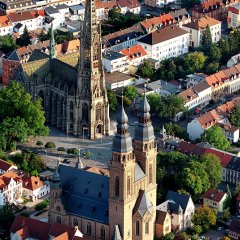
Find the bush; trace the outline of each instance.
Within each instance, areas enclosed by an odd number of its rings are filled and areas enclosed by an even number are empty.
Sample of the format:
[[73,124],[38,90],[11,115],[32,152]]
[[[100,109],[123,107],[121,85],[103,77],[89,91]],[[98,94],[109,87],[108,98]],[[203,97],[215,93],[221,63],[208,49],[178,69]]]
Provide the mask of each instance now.
[[58,149],[56,150],[61,151],[65,151],[67,150],[63,147],[58,147]]
[[38,146],[43,146],[44,145],[42,141],[37,141],[36,144]]
[[49,200],[47,199],[35,205],[35,210],[38,211],[45,209],[47,206],[48,208],[49,202]]
[[75,148],[71,148],[67,150],[68,155],[69,154],[78,155],[79,154],[79,150]]
[[45,144],[45,148],[56,148],[56,146],[54,142],[48,142]]

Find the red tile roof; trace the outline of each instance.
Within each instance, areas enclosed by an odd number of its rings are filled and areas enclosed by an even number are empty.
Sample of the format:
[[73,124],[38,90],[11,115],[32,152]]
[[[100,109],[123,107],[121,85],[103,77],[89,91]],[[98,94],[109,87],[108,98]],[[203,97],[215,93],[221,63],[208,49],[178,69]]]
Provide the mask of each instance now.
[[16,169],[17,167],[15,165],[9,162],[5,161],[1,159],[0,160],[0,169],[6,171],[8,171],[13,165]]
[[117,6],[117,2],[115,0],[107,1],[96,0],[95,3],[96,9],[100,9],[102,8],[107,9],[111,9]]
[[33,176],[26,176],[28,177],[23,177],[22,179],[23,183],[23,187],[25,188],[33,191],[40,188],[44,186],[44,182],[40,180],[40,178]]
[[121,50],[120,52],[126,56],[127,56],[130,61],[134,59],[142,57],[147,55],[147,53],[143,48],[141,45],[134,45],[136,46],[132,46],[132,47]]
[[205,150],[204,148],[194,144],[183,141],[179,143],[179,145],[177,150],[183,153],[188,154],[201,155],[203,154]]
[[209,154],[209,153],[213,154],[219,158],[222,166],[224,168],[228,167],[227,166],[230,162],[234,156],[235,155],[232,155],[222,151],[208,148],[206,148],[206,151],[205,149],[204,154]]
[[137,1],[139,0],[130,0],[132,1],[128,0],[117,0],[117,4],[121,7],[127,7],[131,9],[134,8],[139,7],[141,6],[139,2]]
[[222,192],[217,189],[210,188],[203,196],[203,198],[209,199],[216,202],[220,202],[222,200],[226,193]]
[[35,18],[31,13],[30,11],[24,11],[26,12],[21,12],[9,14],[8,17],[11,21],[12,22],[19,22],[33,19]]
[[223,5],[223,1],[221,0],[207,0],[205,1],[200,4],[195,6],[192,10],[192,11],[201,12],[207,12],[214,11],[216,8],[216,6],[221,6]]
[[15,173],[11,171],[9,171],[0,176],[0,189],[5,189],[8,185],[11,180],[12,179],[13,179],[17,182],[21,181],[21,178]]
[[9,19],[8,16],[0,16],[0,28],[10,26],[12,26],[12,24]]
[[223,84],[224,84],[225,81],[229,79],[228,78],[226,74],[225,75],[224,71],[220,71],[216,73],[205,78],[205,80],[209,85],[213,87],[217,87]]
[[45,17],[46,15],[44,9],[40,9],[42,10],[38,10],[32,11],[30,12],[33,17],[36,18],[40,16]]

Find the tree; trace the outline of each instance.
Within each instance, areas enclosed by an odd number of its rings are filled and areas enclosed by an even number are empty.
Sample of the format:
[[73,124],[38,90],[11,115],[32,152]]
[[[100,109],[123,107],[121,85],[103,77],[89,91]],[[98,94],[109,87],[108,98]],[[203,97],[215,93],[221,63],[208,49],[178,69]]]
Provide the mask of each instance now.
[[184,128],[177,124],[172,123],[168,123],[165,125],[166,133],[169,135],[175,136],[183,139],[188,140],[189,138],[188,134]]
[[56,148],[56,144],[53,142],[48,142],[45,144],[45,148]]
[[30,94],[26,92],[23,86],[19,83],[12,81],[8,86],[1,89],[0,92],[0,106],[1,104],[0,113],[0,136],[4,136],[6,140],[7,145],[5,150],[9,150],[15,141],[24,141],[31,135],[35,136],[40,135],[48,135],[48,127],[44,126],[45,120],[44,114],[41,103],[42,100],[32,101]]
[[211,31],[209,25],[207,25],[205,30],[203,34],[202,42],[202,46],[205,47],[209,47],[212,43],[212,38]]
[[169,95],[165,97],[162,97],[160,103],[159,102],[158,113],[159,117],[167,117],[171,119],[173,119],[177,113],[182,112],[183,112],[187,109],[186,108],[184,105],[184,100],[182,97],[175,95]]
[[123,103],[125,107],[127,107],[131,105],[131,99],[127,98],[129,97],[123,96]]
[[140,65],[138,69],[138,73],[139,75],[147,78],[151,78],[154,72],[153,68],[150,62],[149,61],[145,61],[142,65]]
[[211,144],[217,148],[221,150],[230,150],[231,148],[231,146],[224,133],[220,126],[215,125],[210,128],[204,131],[203,138],[204,141],[206,141]]
[[210,227],[214,226],[216,224],[217,216],[217,210],[215,209],[210,208],[206,206],[202,206],[202,207],[197,208],[192,219],[192,222],[194,226],[201,226],[202,228],[202,232],[204,232],[208,231]]
[[240,107],[236,105],[235,105],[231,111],[229,115],[229,120],[232,125],[236,127],[240,127]]
[[4,36],[0,36],[0,50],[4,52],[5,54],[9,53],[18,48],[18,46],[17,46],[15,38],[10,35],[6,35]]
[[135,86],[126,86],[124,89],[124,96],[128,98],[132,101],[137,97],[137,91]]
[[79,154],[79,150],[76,148],[71,148],[67,150],[68,155],[69,154],[78,155]]
[[206,51],[205,50],[205,55],[208,57],[207,62],[209,63],[216,62],[220,62],[221,56],[222,58],[221,49],[216,45],[218,44],[212,44],[210,45],[205,47]]
[[37,141],[36,144],[38,146],[43,146],[44,145],[42,141]]
[[28,30],[26,26],[25,26],[23,34],[20,36],[21,37],[17,39],[17,44],[21,46],[27,46],[31,44],[31,42]]
[[174,234],[171,232],[167,234],[162,237],[162,240],[173,240],[174,238]]
[[229,60],[230,54],[230,48],[229,44],[228,37],[227,37],[220,39],[220,40],[218,44],[221,51],[222,58],[221,59],[221,63],[224,64]]
[[219,158],[213,154],[209,153],[210,154],[205,154],[201,156],[201,160],[205,165],[205,171],[207,172],[210,184],[210,187],[215,188],[221,182],[222,178],[222,168],[221,163]]
[[114,21],[114,20],[119,18],[120,14],[120,12],[118,8],[113,8],[109,10],[108,14],[108,18],[112,20],[110,21]]
[[222,218],[224,222],[227,222],[228,218],[229,220],[230,214],[230,213],[228,209],[224,209],[226,210],[223,210]]
[[160,94],[156,93],[151,93],[153,94],[148,94],[147,97],[148,102],[150,106],[151,112],[152,113],[156,113],[160,102],[161,97]]
[[216,73],[219,69],[219,63],[217,62],[211,62],[213,63],[209,63],[206,67],[206,73],[210,75]]
[[189,9],[198,4],[200,4],[200,0],[182,0],[181,3],[182,8],[186,8]]
[[15,204],[6,202],[6,204],[1,206],[0,207],[0,227],[1,225],[6,234],[9,234],[10,230],[11,227],[15,218],[15,215],[18,210],[18,208]]
[[235,195],[236,195],[240,194],[240,182],[239,180],[236,184],[235,189],[235,193],[234,191]]
[[206,57],[203,53],[195,51],[195,52],[187,54],[185,58],[184,59],[184,64],[187,70],[185,71],[192,73],[193,73],[200,70],[204,67],[205,62],[207,58]]
[[110,111],[112,111],[116,112],[118,108],[117,96],[116,96],[115,92],[114,92],[110,90],[109,89],[107,93],[108,97],[109,107]]

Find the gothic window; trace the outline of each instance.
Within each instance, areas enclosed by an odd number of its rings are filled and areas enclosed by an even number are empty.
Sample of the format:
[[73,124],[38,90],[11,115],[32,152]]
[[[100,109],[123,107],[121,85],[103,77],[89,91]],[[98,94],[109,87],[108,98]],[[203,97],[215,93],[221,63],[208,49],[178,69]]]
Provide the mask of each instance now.
[[84,103],[82,107],[82,119],[86,121],[87,123],[88,121],[88,107],[86,103]]
[[73,102],[70,102],[70,110],[73,110],[74,106]]
[[91,224],[89,223],[87,223],[87,234],[90,235],[91,235],[91,229],[92,231],[91,227]]
[[144,150],[147,150],[147,144],[144,145]]
[[57,223],[61,224],[61,217],[59,216],[57,216],[56,221]]
[[139,236],[140,234],[140,221],[138,220],[136,220],[135,225],[135,230],[136,236]]
[[73,121],[73,112],[70,112],[70,120]]
[[118,197],[119,197],[119,178],[117,175],[115,178],[115,196]]
[[62,210],[61,209],[60,206],[57,206],[56,209],[58,212]]
[[96,120],[100,120],[101,118],[101,104],[97,104],[96,109]]
[[146,222],[145,225],[145,234],[149,234],[149,222]]
[[78,221],[75,217],[73,220],[73,224],[74,226],[78,226]]
[[131,193],[131,178],[132,177],[128,176],[127,183],[127,194],[130,195]]
[[149,169],[149,183],[152,183],[152,164],[150,164]]
[[101,226],[100,231],[100,239],[105,239],[105,230],[104,226]]

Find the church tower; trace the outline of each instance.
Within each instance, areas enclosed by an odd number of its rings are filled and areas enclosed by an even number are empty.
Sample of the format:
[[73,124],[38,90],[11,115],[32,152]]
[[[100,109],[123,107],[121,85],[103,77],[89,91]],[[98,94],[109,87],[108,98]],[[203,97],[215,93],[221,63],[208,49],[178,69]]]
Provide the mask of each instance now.
[[109,109],[107,97],[107,92],[105,84],[105,79],[102,62],[101,30],[100,24],[97,21],[95,4],[95,0],[86,0],[85,11],[85,17],[80,38],[80,56],[78,69],[77,98],[77,109],[75,118],[79,118],[79,122],[75,122],[73,132],[75,134],[85,134],[87,130],[90,139],[96,138],[100,135],[108,135],[110,126],[109,115]]

